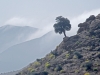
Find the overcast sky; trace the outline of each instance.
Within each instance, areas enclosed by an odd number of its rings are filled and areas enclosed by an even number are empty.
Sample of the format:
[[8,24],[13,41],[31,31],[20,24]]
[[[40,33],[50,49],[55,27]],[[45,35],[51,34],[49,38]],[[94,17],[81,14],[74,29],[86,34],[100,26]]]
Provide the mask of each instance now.
[[70,19],[72,26],[72,30],[74,34],[74,30],[78,29],[77,28],[77,24],[84,21],[88,16],[92,14],[96,15],[100,13],[100,0],[0,0],[0,26],[7,25],[7,24],[14,25],[19,25],[24,26],[26,25],[36,27],[45,28],[45,27],[49,30],[50,30],[54,27],[52,27],[55,22],[55,18],[60,15],[68,18],[69,19]]

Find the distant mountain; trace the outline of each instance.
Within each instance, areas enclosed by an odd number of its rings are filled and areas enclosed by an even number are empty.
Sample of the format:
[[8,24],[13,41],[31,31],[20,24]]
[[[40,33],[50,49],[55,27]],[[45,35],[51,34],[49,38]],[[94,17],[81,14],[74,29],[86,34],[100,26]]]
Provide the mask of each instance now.
[[[32,62],[36,59],[44,56],[48,53],[55,48],[56,48],[57,44],[61,42],[63,38],[64,37],[58,34],[55,34],[53,30],[53,33],[52,31],[48,33],[39,38],[35,39],[25,42],[15,45],[9,48],[0,54],[0,72],[7,72],[11,71],[15,70],[14,71],[22,68],[26,65],[27,65]],[[20,30],[19,33],[20,35]],[[14,34],[13,32],[12,34]]]
[[20,72],[19,69],[18,71],[14,71],[5,73],[1,73],[0,75],[14,75],[19,72]]
[[35,33],[38,29],[36,28],[31,27],[27,26],[22,27],[20,26],[16,26],[7,25],[0,27],[0,53],[7,49],[8,48],[16,44],[27,41],[27,40],[30,36],[31,35]]

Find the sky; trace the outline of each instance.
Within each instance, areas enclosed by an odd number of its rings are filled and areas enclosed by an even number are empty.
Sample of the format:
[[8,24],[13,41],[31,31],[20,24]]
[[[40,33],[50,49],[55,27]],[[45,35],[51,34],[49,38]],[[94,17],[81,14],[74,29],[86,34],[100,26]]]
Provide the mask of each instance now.
[[29,26],[36,27],[41,29],[45,29],[45,31],[49,31],[53,29],[53,24],[55,23],[55,19],[57,16],[61,16],[65,17],[69,19],[72,25],[72,29],[71,32],[66,33],[69,35],[72,35],[76,33],[78,28],[79,27],[77,27],[80,22],[84,22],[86,18],[90,16],[91,15],[96,15],[100,13],[100,0],[0,0],[0,26],[8,25],[25,26]]

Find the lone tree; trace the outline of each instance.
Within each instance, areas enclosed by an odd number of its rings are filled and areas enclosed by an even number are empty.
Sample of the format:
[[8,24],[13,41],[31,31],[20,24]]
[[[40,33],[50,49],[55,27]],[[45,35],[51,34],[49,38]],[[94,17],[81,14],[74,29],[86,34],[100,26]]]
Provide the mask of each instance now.
[[55,19],[57,23],[55,23],[53,27],[54,27],[56,33],[62,34],[63,33],[66,38],[66,34],[65,31],[69,31],[71,29],[71,25],[69,20],[68,19],[61,16],[57,16],[59,17],[55,17],[57,18]]

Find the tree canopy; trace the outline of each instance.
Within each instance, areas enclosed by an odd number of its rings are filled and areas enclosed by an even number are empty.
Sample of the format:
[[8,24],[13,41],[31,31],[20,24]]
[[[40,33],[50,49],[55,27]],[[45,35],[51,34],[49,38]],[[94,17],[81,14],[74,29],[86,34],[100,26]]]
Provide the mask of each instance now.
[[63,33],[66,38],[66,34],[65,31],[69,31],[71,29],[71,25],[69,20],[68,19],[61,16],[57,16],[59,17],[56,17],[55,21],[56,19],[56,22],[53,27],[54,27],[56,33],[62,34]]

